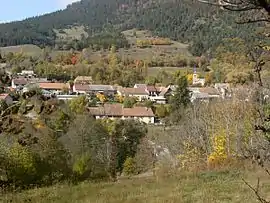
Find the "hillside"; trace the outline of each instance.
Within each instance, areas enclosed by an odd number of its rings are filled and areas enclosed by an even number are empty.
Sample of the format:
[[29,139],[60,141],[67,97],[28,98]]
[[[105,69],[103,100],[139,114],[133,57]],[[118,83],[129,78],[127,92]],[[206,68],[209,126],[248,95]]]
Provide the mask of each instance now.
[[[105,48],[111,43],[117,44],[120,47],[127,47],[127,42],[124,37],[120,32],[134,28],[149,30],[155,35],[164,37],[190,44],[190,49],[193,54],[198,55],[208,50],[213,48],[220,43],[223,38],[237,36],[251,42],[256,29],[251,25],[238,25],[234,24],[235,18],[233,15],[215,8],[208,7],[193,0],[135,0],[120,0],[116,1],[106,0],[84,0],[71,4],[66,9],[41,16],[31,18],[21,21],[3,24],[0,25],[0,46],[11,46],[23,44],[32,44],[40,46],[56,46],[62,48],[63,44],[69,44],[65,49],[72,47],[76,49],[81,49],[93,45],[98,41],[106,44]],[[77,35],[74,26],[80,28]]]

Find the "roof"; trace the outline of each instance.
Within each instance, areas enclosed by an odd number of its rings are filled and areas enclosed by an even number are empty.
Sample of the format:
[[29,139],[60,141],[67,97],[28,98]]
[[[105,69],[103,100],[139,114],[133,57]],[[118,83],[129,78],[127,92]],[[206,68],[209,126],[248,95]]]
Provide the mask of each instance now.
[[75,82],[74,87],[76,91],[89,91],[90,90],[89,85],[85,84],[76,84]]
[[147,89],[147,91],[152,92],[156,92],[157,90],[155,86],[149,86],[148,84]]
[[88,108],[90,113],[93,115],[98,116],[122,116],[122,105],[120,104],[104,104],[104,106],[98,107],[90,107]]
[[9,95],[10,94],[4,93],[2,94],[0,94],[0,100],[5,100]]
[[170,90],[172,89],[169,87],[159,87],[158,91],[160,91],[160,95],[159,93],[160,96],[165,96],[166,93]]
[[145,117],[154,117],[154,114],[151,108],[143,107],[135,107],[131,108],[123,108],[123,116]]
[[136,84],[135,83],[134,88],[142,88],[146,89],[147,87],[147,85],[145,84]]
[[142,107],[124,108],[123,107],[121,104],[104,104],[104,106],[98,107],[89,107],[88,109],[90,113],[91,114],[95,116],[116,116],[137,117],[154,117],[154,114],[151,108]]
[[62,90],[64,88],[69,88],[69,85],[65,83],[39,83],[39,87],[42,89],[49,89],[58,90]]
[[141,88],[123,88],[119,91],[123,94],[126,95],[148,95],[148,94],[145,89]]
[[27,79],[23,78],[15,78],[14,80],[13,78],[13,83],[16,85],[26,85],[27,83]]
[[92,91],[115,91],[115,88],[113,86],[109,85],[89,85],[89,90]]
[[209,87],[204,87],[206,88],[199,88],[200,93],[206,93],[210,95],[219,95],[219,93],[217,89]]

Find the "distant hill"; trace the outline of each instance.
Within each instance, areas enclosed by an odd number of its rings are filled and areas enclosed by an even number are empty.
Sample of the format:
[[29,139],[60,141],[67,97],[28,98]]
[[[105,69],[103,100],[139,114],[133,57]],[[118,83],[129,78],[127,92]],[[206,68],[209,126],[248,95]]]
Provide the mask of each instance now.
[[[68,41],[84,41],[84,44],[80,44],[76,49],[82,48],[88,45],[88,38],[93,45],[98,38],[91,39],[97,35],[106,38],[103,33],[108,34],[117,33],[112,37],[114,41],[123,36],[119,34],[122,31],[134,28],[149,30],[154,34],[159,36],[168,37],[174,40],[191,44],[190,49],[193,54],[198,55],[214,47],[220,43],[223,38],[230,37],[240,37],[248,41],[253,41],[255,32],[257,27],[253,25],[236,25],[234,22],[235,18],[235,14],[230,14],[217,8],[198,3],[196,0],[84,0],[71,4],[66,9],[41,16],[26,19],[22,21],[0,24],[0,46],[13,46],[23,44],[32,44],[40,46],[54,46],[59,43],[65,43]],[[126,46],[124,41],[118,46]],[[73,26],[79,28],[74,30]]]

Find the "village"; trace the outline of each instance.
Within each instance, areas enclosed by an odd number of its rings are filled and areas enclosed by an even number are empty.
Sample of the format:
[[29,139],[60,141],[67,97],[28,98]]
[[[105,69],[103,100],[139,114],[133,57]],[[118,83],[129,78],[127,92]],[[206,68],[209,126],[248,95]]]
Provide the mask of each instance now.
[[[34,88],[40,89],[43,96],[47,98],[54,98],[65,101],[71,100],[80,96],[86,96],[86,97],[92,105],[88,109],[89,113],[95,118],[98,119],[107,118],[136,119],[147,124],[155,124],[160,123],[160,120],[150,107],[140,106],[125,107],[122,103],[123,103],[124,98],[133,98],[136,102],[140,103],[148,101],[156,105],[167,105],[170,97],[174,95],[177,87],[176,85],[162,86],[160,85],[135,84],[134,87],[125,87],[109,85],[94,84],[91,76],[79,76],[75,78],[74,82],[70,83],[63,83],[56,81],[51,81],[46,78],[40,78],[32,71],[23,70],[22,72],[12,77],[11,86],[7,88],[6,93],[1,93],[0,98],[5,101],[8,105],[12,105],[15,101],[10,97],[8,92],[14,92],[21,94],[26,93]],[[192,86],[188,88],[190,92],[190,99],[192,103],[198,102],[208,102],[215,99],[223,100],[232,98],[233,93],[241,91],[247,93],[248,90],[243,87],[241,88],[233,88],[227,83],[218,83],[212,86],[205,87],[205,80],[197,77],[196,70],[194,70],[192,82]],[[248,94],[245,94],[243,100],[248,99]]]

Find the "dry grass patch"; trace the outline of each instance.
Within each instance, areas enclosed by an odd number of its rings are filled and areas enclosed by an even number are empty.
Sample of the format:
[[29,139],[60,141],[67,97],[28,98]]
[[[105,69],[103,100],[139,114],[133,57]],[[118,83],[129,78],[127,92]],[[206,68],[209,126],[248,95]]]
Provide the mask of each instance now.
[[228,202],[235,203],[253,203],[257,201],[254,195],[247,186],[243,183],[242,178],[244,178],[252,184],[256,184],[256,177],[262,177],[262,194],[266,194],[270,192],[270,183],[269,178],[263,173],[246,172],[244,173],[234,170],[231,171],[211,172],[207,172],[196,174],[184,174],[161,178],[157,179],[152,177],[150,178],[141,178],[122,180],[117,183],[90,183],[86,182],[78,185],[59,185],[51,187],[31,190],[20,193],[8,194],[3,194],[0,198],[0,202],[11,202],[15,203],[24,202],[33,202],[48,203],[52,202],[59,203],[69,202],[94,203],[121,203],[119,202],[134,203],[144,202],[153,203],[160,203],[164,202],[169,203],[187,203],[191,202],[198,203],[206,203],[213,202],[224,203]]

